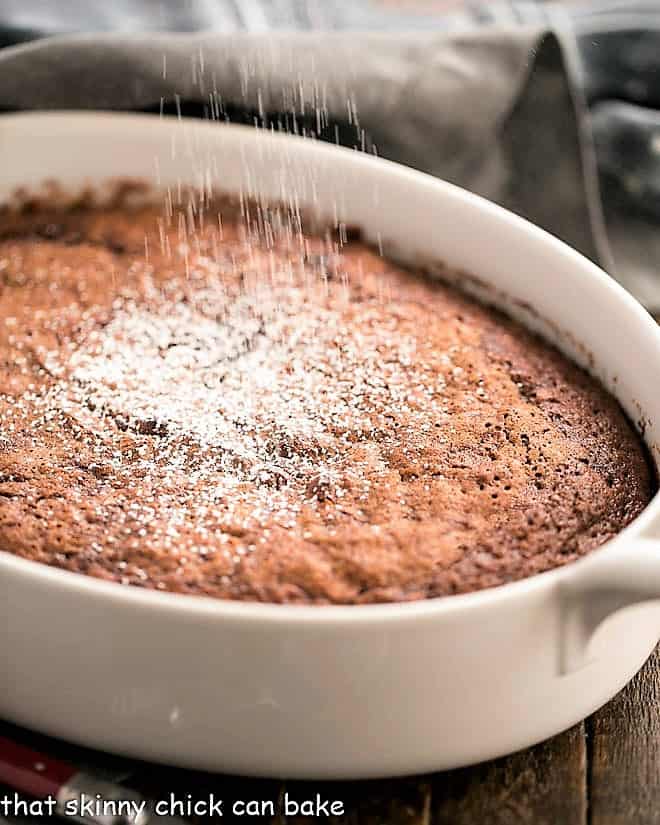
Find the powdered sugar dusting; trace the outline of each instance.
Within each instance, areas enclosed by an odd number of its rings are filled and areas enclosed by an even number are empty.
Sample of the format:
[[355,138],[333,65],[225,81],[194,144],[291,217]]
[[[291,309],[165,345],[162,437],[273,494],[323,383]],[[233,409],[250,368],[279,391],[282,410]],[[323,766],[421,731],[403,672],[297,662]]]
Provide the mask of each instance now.
[[101,421],[144,442],[132,464],[171,479],[185,474],[186,486],[194,486],[197,507],[222,504],[231,512],[230,491],[234,496],[241,485],[242,506],[250,499],[250,521],[278,514],[290,523],[303,502],[340,501],[346,485],[369,485],[354,460],[345,461],[346,450],[359,441],[389,441],[391,416],[406,411],[411,431],[431,426],[428,415],[432,407],[437,414],[444,382],[436,375],[432,384],[411,383],[409,375],[420,372],[414,361],[416,342],[410,335],[390,340],[389,322],[367,305],[359,314],[369,332],[356,332],[340,299],[319,298],[313,291],[290,288],[259,289],[258,296],[243,294],[227,304],[219,317],[210,317],[189,304],[163,301],[147,308],[129,305],[116,310],[110,323],[88,335],[84,343],[61,361],[62,350],[47,354],[48,371],[59,377],[43,399],[47,419],[66,415],[83,427],[96,431]]

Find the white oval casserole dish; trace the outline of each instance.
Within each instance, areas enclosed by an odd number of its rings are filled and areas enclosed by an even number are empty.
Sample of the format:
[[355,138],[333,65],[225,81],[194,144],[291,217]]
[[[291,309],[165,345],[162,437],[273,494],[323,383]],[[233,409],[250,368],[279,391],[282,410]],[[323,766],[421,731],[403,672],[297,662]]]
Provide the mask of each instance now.
[[[658,496],[622,534],[576,564],[492,590],[416,603],[338,607],[312,607],[235,603],[123,587],[43,566],[0,552],[0,717],[89,746],[178,765],[256,775],[309,778],[372,777],[445,769],[487,759],[533,744],[572,725],[611,698],[641,666],[660,636],[660,502]],[[138,177],[158,185],[199,184],[295,204],[324,216],[359,225],[367,236],[407,261],[442,261],[480,277],[490,298],[559,345],[570,357],[588,366],[616,396],[633,420],[643,421],[645,438],[655,459],[660,438],[660,331],[636,301],[596,266],[543,231],[488,202],[445,183],[394,164],[316,142],[238,127],[119,114],[51,113],[0,117],[0,203],[21,186],[31,189],[51,178],[72,189],[118,177]]]

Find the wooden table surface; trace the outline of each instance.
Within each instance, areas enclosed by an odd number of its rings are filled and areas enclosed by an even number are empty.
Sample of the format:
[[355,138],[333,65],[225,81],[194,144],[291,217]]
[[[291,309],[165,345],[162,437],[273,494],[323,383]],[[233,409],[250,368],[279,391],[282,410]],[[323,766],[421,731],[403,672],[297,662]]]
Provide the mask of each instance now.
[[[126,783],[160,799],[172,791],[178,800],[190,793],[194,798],[207,799],[210,793],[229,802],[234,799],[281,800],[285,790],[294,799],[311,799],[315,794],[344,803],[345,815],[333,818],[289,817],[250,817],[196,818],[193,822],[234,821],[294,825],[322,821],[352,825],[511,825],[528,822],[537,825],[660,825],[660,646],[637,676],[610,704],[573,729],[524,752],[469,768],[405,779],[352,782],[280,782],[210,775],[122,761],[26,733],[0,722],[0,734],[19,736],[32,745],[109,776],[123,773],[126,768],[131,775]],[[9,818],[10,823],[40,823],[53,820]],[[0,800],[8,789],[0,788]]]

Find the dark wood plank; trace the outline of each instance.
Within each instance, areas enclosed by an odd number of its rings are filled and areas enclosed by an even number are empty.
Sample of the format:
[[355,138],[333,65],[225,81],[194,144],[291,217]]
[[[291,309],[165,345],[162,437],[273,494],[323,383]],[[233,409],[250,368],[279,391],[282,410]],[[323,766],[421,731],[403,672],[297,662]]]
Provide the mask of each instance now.
[[425,777],[382,781],[342,782],[287,782],[285,788],[291,799],[303,800],[312,798],[317,793],[328,799],[342,800],[344,807],[344,815],[315,818],[309,816],[285,816],[283,812],[278,821],[278,825],[309,825],[323,821],[333,825],[429,825],[431,791],[429,782]]
[[660,825],[660,647],[628,687],[589,720],[588,729],[591,739],[590,803],[591,825]]
[[432,784],[431,825],[562,825],[587,825],[587,767],[584,728],[582,724],[535,747],[504,758],[473,767],[436,775]]

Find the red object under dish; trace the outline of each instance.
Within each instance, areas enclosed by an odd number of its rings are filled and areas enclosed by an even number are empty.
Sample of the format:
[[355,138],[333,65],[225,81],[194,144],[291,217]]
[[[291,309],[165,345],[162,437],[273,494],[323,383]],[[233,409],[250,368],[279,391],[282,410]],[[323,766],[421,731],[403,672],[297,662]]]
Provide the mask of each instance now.
[[51,758],[4,737],[0,736],[0,781],[17,791],[25,793],[33,797],[41,799],[51,796],[55,797],[63,786],[77,771],[75,767]]

